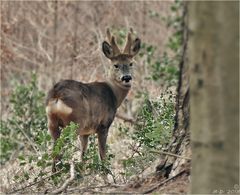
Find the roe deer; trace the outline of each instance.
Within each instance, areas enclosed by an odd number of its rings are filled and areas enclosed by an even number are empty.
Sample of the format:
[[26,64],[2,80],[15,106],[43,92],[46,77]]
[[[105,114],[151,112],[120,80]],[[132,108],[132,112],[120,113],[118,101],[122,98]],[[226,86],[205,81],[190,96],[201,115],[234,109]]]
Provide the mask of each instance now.
[[[116,43],[115,38],[108,29],[107,32],[108,42],[104,41],[102,44],[102,51],[112,64],[109,68],[111,69],[111,73],[110,78],[103,82],[84,83],[72,80],[63,80],[54,85],[54,86],[48,93],[46,104],[46,110],[48,121],[48,128],[52,137],[55,142],[59,137],[61,132],[59,127],[64,127],[72,121],[79,124],[78,134],[80,138],[81,146],[81,157],[83,157],[87,147],[89,134],[97,133],[98,139],[98,144],[100,159],[103,160],[106,155],[106,142],[109,128],[114,119],[118,107],[119,107],[131,88],[133,61],[133,57],[139,52],[141,43],[140,38],[132,39],[132,30],[128,33],[126,45],[123,51],[120,50]],[[55,169],[56,158],[53,162],[53,173]]]

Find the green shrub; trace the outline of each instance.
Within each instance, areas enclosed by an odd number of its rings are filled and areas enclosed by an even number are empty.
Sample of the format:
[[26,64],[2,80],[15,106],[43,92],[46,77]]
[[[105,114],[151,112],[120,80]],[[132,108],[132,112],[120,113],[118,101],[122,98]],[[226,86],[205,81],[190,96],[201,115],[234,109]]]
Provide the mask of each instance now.
[[[9,117],[5,120],[1,120],[1,128],[0,132],[1,138],[1,153],[0,151],[1,159],[1,164],[6,162],[10,157],[13,153],[18,151],[21,149],[26,148],[31,151],[38,151],[40,147],[44,147],[44,144],[39,145],[38,143],[45,137],[47,136],[46,125],[46,118],[44,104],[44,93],[37,88],[36,76],[37,75],[33,74],[30,83],[26,85],[17,84],[10,97],[10,110]],[[49,135],[47,139],[50,139]]]
[[175,113],[174,104],[174,99],[171,91],[168,91],[168,96],[164,95],[165,96],[161,95],[159,99],[150,101],[148,97],[146,96],[143,104],[139,111],[137,118],[137,123],[135,129],[136,129],[132,137],[133,139],[141,144],[141,146],[149,148],[159,148],[168,143],[172,134],[172,130],[174,125],[174,117]]
[[85,156],[84,155],[85,166],[85,170],[89,172],[89,173],[98,174],[98,173],[107,174],[107,173],[112,174],[110,168],[111,170],[111,159],[115,157],[113,154],[108,151],[106,159],[103,161],[101,161],[99,157],[97,145],[96,140],[96,135],[93,135],[89,136],[89,144],[87,152]]
[[178,77],[178,72],[179,74],[178,67],[176,61],[177,60],[173,57],[170,58],[168,53],[166,51],[161,54],[157,54],[156,49],[158,49],[154,46],[146,43],[143,43],[141,48],[140,57],[146,59],[146,66],[148,66],[151,71],[150,72],[150,76],[149,76],[144,79],[151,80],[152,80],[168,87],[176,85]]
[[172,131],[174,127],[175,119],[174,121],[175,113],[175,98],[172,91],[168,90],[163,94],[161,94],[159,98],[151,100],[150,101],[149,96],[145,93],[137,95],[140,96],[144,96],[144,101],[141,106],[138,112],[137,117],[136,123],[133,128],[134,128],[134,132],[129,132],[127,127],[121,126],[119,127],[119,131],[129,137],[134,141],[129,145],[130,155],[125,158],[121,160],[123,170],[120,174],[126,182],[132,175],[138,174],[145,170],[149,165],[152,162],[158,157],[154,154],[148,152],[152,149],[157,150],[164,150],[169,143],[172,136]]

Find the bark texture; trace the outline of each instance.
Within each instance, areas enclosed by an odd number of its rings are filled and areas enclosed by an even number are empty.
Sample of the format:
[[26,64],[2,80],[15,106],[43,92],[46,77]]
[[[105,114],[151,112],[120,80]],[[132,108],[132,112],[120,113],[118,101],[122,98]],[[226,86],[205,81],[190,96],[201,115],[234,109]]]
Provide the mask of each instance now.
[[238,79],[239,68],[239,1],[231,2],[189,2],[188,6],[189,16],[189,65],[191,72],[190,87],[191,91],[190,108],[191,118],[190,122],[192,149],[191,193],[227,193],[232,192],[236,193],[239,186],[239,102],[239,77]]
[[188,176],[190,169],[190,160],[187,159],[191,157],[190,140],[189,121],[189,99],[190,95],[189,90],[189,69],[187,61],[187,53],[188,31],[187,29],[188,17],[186,4],[184,4],[183,13],[183,20],[182,27],[183,31],[182,48],[181,60],[179,66],[179,78],[177,90],[176,105],[175,128],[174,126],[173,137],[168,148],[168,152],[184,157],[183,158],[179,158],[167,155],[161,157],[162,159],[160,165],[157,166],[157,172],[164,173],[164,177],[173,177],[184,171]]

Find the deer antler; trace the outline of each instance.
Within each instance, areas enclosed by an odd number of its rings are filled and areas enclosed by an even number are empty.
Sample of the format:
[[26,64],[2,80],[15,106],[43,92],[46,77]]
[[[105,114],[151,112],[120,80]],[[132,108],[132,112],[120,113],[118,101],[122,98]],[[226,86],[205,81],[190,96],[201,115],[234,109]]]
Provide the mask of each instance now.
[[107,36],[109,43],[111,46],[113,50],[114,56],[115,56],[121,53],[121,52],[116,43],[115,38],[115,37],[111,35],[109,28],[107,28]]
[[[126,44],[124,49],[122,53],[121,51],[117,45],[115,39],[115,37],[111,35],[109,28],[107,28],[107,30],[108,46],[107,46],[106,43],[102,45],[104,46],[102,47],[106,47],[105,49],[103,49],[106,56],[110,59],[112,59],[120,54],[123,54],[129,56],[127,57],[132,57],[136,55],[138,52],[140,48],[141,44],[141,40],[138,38],[132,40],[133,29],[131,27],[128,34]],[[110,48],[108,48],[107,47],[109,47],[110,45]],[[111,52],[109,51],[110,49],[111,51]]]
[[132,40],[133,29],[131,27],[129,33],[128,31],[127,41],[125,47],[123,51],[123,53],[128,54],[132,53],[131,52]]

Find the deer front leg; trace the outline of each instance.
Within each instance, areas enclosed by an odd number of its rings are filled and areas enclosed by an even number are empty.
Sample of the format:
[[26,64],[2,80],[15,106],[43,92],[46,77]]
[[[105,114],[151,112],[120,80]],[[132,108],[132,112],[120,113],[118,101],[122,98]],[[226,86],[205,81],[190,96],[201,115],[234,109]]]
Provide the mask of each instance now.
[[80,138],[81,148],[81,160],[83,160],[83,158],[86,152],[88,144],[88,139],[89,135],[80,135],[79,138]]
[[[106,157],[106,144],[108,133],[108,129],[103,131],[98,132],[98,141],[99,155],[102,162],[103,163],[105,163]],[[107,168],[107,167],[104,166],[103,173],[103,179],[105,183],[105,184],[109,184],[108,177],[107,179],[107,175],[109,171]]]
[[106,130],[98,132],[98,141],[99,155],[101,160],[105,160],[106,156],[106,143],[108,134],[108,130]]

